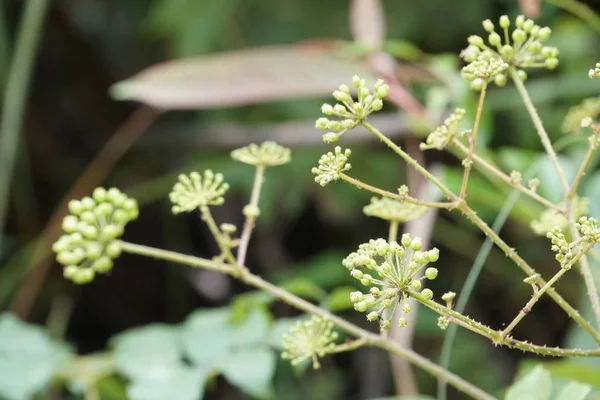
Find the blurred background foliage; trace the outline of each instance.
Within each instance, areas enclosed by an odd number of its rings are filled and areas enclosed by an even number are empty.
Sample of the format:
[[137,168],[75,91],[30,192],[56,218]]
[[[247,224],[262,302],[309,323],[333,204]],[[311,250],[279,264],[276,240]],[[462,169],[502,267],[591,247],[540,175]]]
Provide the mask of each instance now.
[[[195,215],[172,217],[166,197],[178,172],[210,168],[224,173],[231,187],[226,204],[215,212],[217,220],[242,224],[241,211],[252,185],[253,169],[232,162],[229,153],[233,148],[264,139],[277,139],[293,148],[293,163],[268,171],[261,203],[262,214],[246,262],[252,270],[302,296],[326,306],[361,326],[367,325],[363,315],[352,311],[346,295],[354,284],[339,262],[363,241],[388,234],[384,222],[363,217],[361,210],[371,196],[340,183],[321,190],[309,170],[327,148],[313,126],[325,97],[195,111],[179,111],[157,116],[136,104],[114,102],[108,95],[110,85],[164,60],[259,46],[331,39],[350,40],[349,1],[255,0],[65,0],[50,2],[33,73],[15,174],[10,191],[10,207],[0,263],[0,307],[31,323],[45,325],[50,336],[69,343],[70,350],[50,343],[42,332],[24,334],[28,328],[5,314],[0,322],[0,398],[13,396],[8,388],[29,372],[31,365],[15,366],[10,349],[40,347],[47,367],[67,353],[91,354],[115,347],[122,376],[112,375],[113,364],[100,352],[89,361],[101,379],[97,386],[102,399],[125,399],[126,377],[135,383],[129,390],[140,398],[189,398],[174,390],[206,391],[205,398],[367,399],[394,393],[386,354],[370,349],[328,358],[320,371],[294,371],[277,357],[270,336],[283,322],[272,324],[272,317],[296,318],[296,312],[217,274],[124,255],[111,275],[81,288],[63,280],[59,266],[45,263],[34,254],[41,232],[69,188],[110,139],[105,159],[119,158],[120,146],[136,127],[122,125],[133,112],[138,125],[152,124],[98,184],[119,187],[142,204],[140,220],[128,227],[125,239],[207,257],[217,250],[208,231]],[[482,34],[481,21],[521,13],[517,0],[396,0],[383,2],[387,27],[387,50],[402,60],[400,77],[429,109],[445,112],[460,104],[473,116],[476,98],[459,79],[459,54],[469,34]],[[583,136],[565,136],[560,127],[569,108],[600,92],[598,84],[589,80],[586,71],[600,59],[600,32],[591,20],[585,21],[557,6],[565,1],[542,2],[538,23],[553,28],[551,43],[562,51],[557,71],[531,73],[527,86],[553,141],[567,142],[561,159],[568,171],[576,168],[587,145]],[[487,148],[481,150],[505,171],[525,171],[537,161],[542,195],[560,200],[560,189],[513,85],[489,91],[481,137]],[[495,328],[512,319],[530,295],[522,275],[498,250],[493,248],[465,313]],[[499,396],[519,369],[534,365],[530,356],[499,347],[464,331],[459,333],[452,355],[451,370]],[[435,222],[433,244],[441,249],[440,275],[431,288],[436,292],[459,291],[485,237],[458,215],[442,211]],[[515,331],[515,336],[540,344],[582,347],[592,346],[553,302],[543,298]],[[500,233],[544,277],[556,268],[547,240],[534,235],[527,225],[542,211],[539,205],[521,197]],[[374,185],[393,190],[405,182],[405,166],[387,150],[364,135],[353,140],[353,175]],[[206,387],[187,377],[181,351],[189,345],[173,342],[173,330],[183,330],[194,347],[249,325],[244,343],[222,344],[232,358],[227,367],[208,366],[204,372]],[[490,225],[511,192],[509,187],[476,173],[470,183],[469,202]],[[23,1],[0,1],[0,88],[5,86]],[[557,385],[564,379],[577,379],[600,391],[600,360],[543,360]],[[414,349],[437,361],[443,336],[432,312],[418,312]],[[173,365],[179,372],[164,396],[161,388],[139,383],[135,377],[153,363]],[[581,279],[570,273],[558,283],[558,290],[585,313],[588,307]],[[386,131],[402,143],[416,121],[386,106]],[[445,164],[444,177],[450,186],[460,186],[461,164],[445,153],[427,153],[427,166]],[[46,388],[38,398],[74,398],[91,384],[87,375],[63,389],[57,384]],[[591,214],[600,219],[600,171],[588,173],[582,192],[591,198]],[[435,379],[417,370],[419,386],[425,394],[434,394]],[[219,311],[235,318],[201,320],[209,308],[230,306]],[[269,376],[244,376],[258,364],[262,359]],[[351,77],[339,75],[339,84]],[[235,84],[222,89],[235,92]],[[126,337],[138,331],[135,340]]]

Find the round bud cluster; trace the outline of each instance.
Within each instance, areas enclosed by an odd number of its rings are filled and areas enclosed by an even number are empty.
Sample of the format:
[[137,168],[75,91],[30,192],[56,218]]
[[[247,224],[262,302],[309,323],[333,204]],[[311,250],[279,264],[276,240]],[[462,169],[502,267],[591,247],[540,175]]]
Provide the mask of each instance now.
[[427,136],[426,143],[420,143],[420,149],[423,150],[433,149],[442,150],[452,141],[455,136],[461,121],[465,114],[465,110],[461,108],[457,108],[444,122],[444,124],[438,127]]
[[[381,330],[389,329],[395,308],[398,304],[402,304],[402,315],[410,312],[411,308],[407,301],[409,293],[421,290],[423,279],[434,280],[438,274],[437,269],[427,266],[439,259],[439,250],[435,248],[428,251],[421,251],[422,245],[421,239],[417,237],[413,238],[408,234],[403,234],[400,244],[395,241],[389,242],[383,239],[376,239],[360,245],[357,251],[350,254],[343,260],[343,264],[350,272],[351,276],[365,286],[369,288],[368,293],[357,291],[351,293],[350,298],[356,311],[367,312],[367,319],[373,322],[378,320]],[[421,295],[430,300],[433,296],[433,292],[426,288],[421,291]],[[405,320],[402,316],[398,322],[398,326],[405,326]],[[420,271],[426,268],[425,277],[419,278]],[[393,310],[389,313],[384,312],[389,309]]]
[[[337,141],[346,132],[354,128],[371,113],[381,110],[383,106],[383,100],[389,93],[389,86],[382,80],[378,80],[375,84],[372,91],[367,87],[365,80],[355,75],[352,79],[354,90],[351,90],[347,85],[343,84],[337,90],[333,92],[333,97],[339,102],[333,106],[329,104],[323,104],[321,110],[324,115],[339,117],[332,120],[324,117],[316,120],[316,128],[330,131],[323,136],[323,140],[327,143],[332,143]],[[353,91],[357,94],[357,102],[352,97]]]
[[552,245],[551,250],[557,253],[555,258],[560,264],[563,269],[571,269],[571,261],[575,255],[573,251],[574,249],[571,245],[567,240],[564,234],[557,228],[556,228],[546,234],[547,238],[551,239]]
[[[531,221],[530,226],[537,235],[544,236],[549,232],[556,228],[563,230],[568,227],[568,221],[565,215],[552,208],[548,208],[541,213],[539,219]],[[588,213],[589,203],[589,199],[575,196],[572,201],[572,208],[575,218],[580,218]],[[558,205],[561,207],[565,206],[564,201]]]
[[584,217],[579,218],[576,224],[576,228],[583,236],[583,240],[584,240],[590,243],[596,243],[600,242],[600,230],[597,225],[598,223],[597,219]]
[[589,118],[595,120],[600,113],[600,97],[586,99],[580,104],[571,108],[570,109],[563,121],[562,127],[562,131],[566,133],[579,133],[583,127],[582,121]]
[[[482,37],[474,35],[468,38],[469,46],[461,52],[461,57],[468,63],[473,63],[481,57],[488,60],[495,59],[503,61],[511,68],[516,68],[520,79],[525,80],[527,76],[523,68],[542,68],[553,69],[557,67],[559,62],[558,57],[559,52],[556,48],[542,45],[551,35],[551,28],[536,25],[532,19],[526,19],[522,14],[515,19],[515,29],[510,32],[511,20],[506,16],[500,16],[498,33],[493,22],[489,20],[483,21],[483,26],[488,34],[487,43]],[[497,85],[502,86],[506,83],[506,74],[498,73],[492,78]],[[477,88],[478,84],[472,83],[472,87]]]
[[505,86],[507,78],[504,72],[508,69],[509,65],[501,59],[495,57],[489,53],[484,53],[479,55],[476,59],[464,67],[462,69],[461,74],[464,79],[469,82],[472,89],[480,91],[487,82],[494,80],[497,86]]
[[440,329],[446,331],[449,325],[449,320],[448,318],[444,316],[440,316],[438,319],[438,323],[437,324]]
[[376,217],[388,221],[401,223],[411,221],[422,217],[427,211],[427,207],[420,205],[413,204],[391,199],[386,197],[372,197],[369,205],[363,207],[363,213],[368,216]]
[[521,184],[522,180],[522,175],[519,171],[513,170],[510,174],[510,179],[511,183],[518,185]]
[[56,260],[64,266],[63,273],[65,278],[69,279],[78,284],[90,283],[97,273],[107,273],[113,268],[113,260],[120,255],[122,248],[117,239],[122,236],[126,224],[130,221],[137,219],[139,212],[137,201],[128,197],[115,188],[106,189],[102,188],[95,188],[92,197],[85,197],[80,200],[71,200],[68,205],[70,214],[63,219],[62,226],[64,233],[52,246],[53,251],[57,254]]
[[600,63],[596,63],[596,64],[594,68],[589,70],[588,75],[591,78],[599,77],[600,75]]
[[256,144],[251,144],[247,146],[233,150],[231,156],[234,160],[242,162],[250,165],[268,167],[283,165],[290,162],[291,158],[291,149],[283,147],[272,141],[265,141],[260,146]]
[[223,174],[219,173],[215,174],[210,170],[206,170],[202,175],[197,172],[193,172],[188,175],[181,174],[169,195],[169,197],[173,205],[172,210],[174,214],[185,212],[189,212],[201,207],[206,207],[212,205],[222,205],[224,202],[224,195],[230,186],[224,182]]
[[318,316],[313,316],[308,320],[300,321],[293,326],[283,337],[283,347],[282,358],[291,361],[292,366],[295,366],[311,358],[314,370],[320,368],[320,364],[319,359],[332,352],[335,348],[335,342],[338,338],[337,332],[333,331],[333,323]]
[[340,174],[351,169],[351,164],[347,162],[352,151],[349,149],[342,151],[341,147],[335,146],[334,153],[329,152],[320,158],[318,167],[313,167],[311,172],[315,175],[315,182],[319,183],[321,186],[325,186],[331,182],[340,179]]

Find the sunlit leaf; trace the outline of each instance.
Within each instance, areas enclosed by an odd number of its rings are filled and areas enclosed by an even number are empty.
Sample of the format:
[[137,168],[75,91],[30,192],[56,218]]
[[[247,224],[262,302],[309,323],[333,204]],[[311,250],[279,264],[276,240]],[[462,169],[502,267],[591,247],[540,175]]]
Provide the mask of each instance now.
[[182,365],[177,367],[172,367],[166,370],[162,376],[155,378],[148,377],[135,380],[128,388],[127,392],[130,400],[162,400],[166,399],[189,400],[197,400],[202,398],[204,393],[203,383],[205,376],[204,372]]
[[111,92],[114,98],[121,100],[135,100],[162,109],[191,109],[218,108],[260,103],[274,100],[304,98],[329,95],[342,82],[350,83],[351,78],[355,73],[365,77],[371,76],[355,63],[337,57],[330,52],[307,46],[272,46],[250,49],[246,49],[166,62],[149,68],[131,78],[113,85]]
[[227,308],[212,310],[204,310],[196,311],[187,318],[183,328],[183,343],[186,354],[195,365],[205,368],[212,368],[216,366],[220,360],[231,352],[234,331],[229,324],[230,314]]
[[251,311],[241,323],[241,324],[232,326],[234,332],[232,339],[232,345],[236,348],[248,348],[260,343],[266,343],[270,322],[269,317],[265,311],[256,308]]
[[577,382],[571,381],[564,386],[560,391],[557,396],[555,400],[585,400],[587,396],[591,391],[591,386]]
[[545,400],[550,398],[552,383],[550,373],[543,366],[539,365],[515,382],[508,390],[505,397],[505,400]]
[[222,373],[229,382],[238,387],[243,391],[252,396],[262,398],[269,397],[272,391],[271,381],[275,372],[276,356],[274,352],[265,347],[261,348],[249,349],[233,353],[223,360],[221,364]]

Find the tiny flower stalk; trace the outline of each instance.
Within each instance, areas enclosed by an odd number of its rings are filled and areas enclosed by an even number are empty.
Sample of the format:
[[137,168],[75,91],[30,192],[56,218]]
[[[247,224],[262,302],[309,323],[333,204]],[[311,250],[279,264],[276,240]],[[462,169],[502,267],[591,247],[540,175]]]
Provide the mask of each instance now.
[[56,258],[58,262],[64,266],[63,273],[65,278],[79,284],[92,282],[96,275],[109,273],[113,267],[113,261],[122,253],[122,248],[117,239],[123,235],[125,225],[129,222],[137,219],[139,212],[137,202],[122,193],[116,188],[106,189],[99,187],[94,190],[92,197],[85,197],[80,200],[71,200],[68,205],[70,214],[63,219],[62,226],[64,233],[53,245],[52,249],[57,254]]
[[363,213],[368,216],[373,216],[388,221],[390,225],[388,239],[389,242],[396,241],[397,237],[398,229],[399,224],[420,218],[427,212],[427,207],[419,205],[399,201],[384,197],[379,198],[373,197],[369,205],[363,207]]
[[282,165],[291,162],[291,150],[281,146],[271,141],[267,141],[260,145],[252,144],[248,146],[234,150],[231,155],[234,160],[255,166],[255,176],[251,194],[250,201],[243,209],[243,213],[246,218],[239,242],[237,257],[238,267],[243,268],[246,259],[247,251],[252,232],[256,224],[256,220],[260,214],[259,201],[266,168]]

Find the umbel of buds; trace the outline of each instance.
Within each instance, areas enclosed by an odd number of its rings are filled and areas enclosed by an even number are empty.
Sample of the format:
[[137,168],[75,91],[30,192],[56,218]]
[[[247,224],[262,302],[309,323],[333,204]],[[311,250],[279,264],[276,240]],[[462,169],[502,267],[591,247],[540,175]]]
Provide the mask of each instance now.
[[188,175],[181,174],[169,195],[169,197],[173,205],[172,210],[174,214],[185,212],[189,212],[201,207],[205,207],[213,205],[222,205],[224,202],[224,195],[230,186],[226,182],[225,184],[223,175],[219,173],[215,174],[210,170],[206,170],[202,175],[197,172],[193,172]]
[[319,183],[321,186],[325,186],[331,182],[340,179],[340,174],[351,169],[351,164],[347,162],[351,154],[351,150],[347,149],[343,151],[341,147],[335,146],[334,153],[329,152],[320,158],[318,167],[313,167],[312,172],[315,176],[315,182]]
[[122,250],[118,238],[123,234],[125,225],[138,217],[139,212],[137,202],[122,193],[116,188],[106,189],[100,187],[94,190],[92,197],[85,197],[80,200],[71,200],[68,205],[70,214],[63,219],[62,226],[64,233],[53,245],[52,249],[57,255],[56,260],[64,266],[63,273],[65,278],[69,279],[78,284],[90,283],[97,273],[107,273],[113,268],[113,260],[119,256]]
[[556,48],[542,45],[551,35],[551,28],[536,25],[533,20],[527,19],[520,14],[515,20],[515,28],[510,32],[511,22],[507,15],[499,18],[499,33],[491,20],[485,20],[482,25],[488,34],[487,43],[482,37],[475,35],[468,37],[469,46],[460,54],[467,63],[480,63],[480,66],[473,65],[472,70],[463,71],[463,76],[470,81],[473,88],[478,89],[483,83],[475,70],[481,70],[482,62],[487,62],[488,66],[483,69],[487,71],[487,79],[493,80],[497,85],[502,86],[506,83],[506,76],[501,69],[500,64],[492,65],[492,60],[498,60],[506,64],[508,68],[514,68],[521,80],[525,80],[527,76],[523,68],[542,68],[553,69],[557,67],[559,62],[558,57],[559,52]]
[[[382,331],[390,328],[396,307],[400,304],[402,316],[397,320],[398,327],[406,327],[407,321],[404,315],[412,311],[408,300],[411,292],[419,292],[427,300],[432,300],[433,292],[427,288],[421,290],[423,279],[434,280],[438,274],[438,269],[428,266],[439,259],[439,251],[435,248],[428,251],[421,251],[422,245],[421,239],[417,237],[413,238],[408,234],[403,234],[400,244],[395,241],[389,242],[383,239],[372,240],[359,246],[358,250],[352,253],[343,260],[343,265],[349,270],[352,277],[368,288],[368,293],[357,291],[351,293],[350,297],[355,309],[360,312],[367,312],[367,319],[372,322],[377,321]],[[419,272],[425,268],[424,277],[418,278]]]
[[365,215],[375,217],[392,222],[396,222],[401,223],[411,221],[422,217],[427,211],[427,207],[391,199],[386,197],[372,197],[369,205],[363,207],[363,212]]
[[256,144],[251,144],[247,146],[233,150],[231,154],[233,159],[250,165],[268,167],[279,166],[290,162],[291,158],[291,149],[283,147],[272,141],[265,141],[260,146]]
[[312,364],[314,369],[320,368],[320,364],[319,359],[332,352],[335,348],[338,336],[337,332],[333,331],[333,323],[318,316],[312,316],[312,319],[300,321],[293,326],[283,337],[283,347],[282,358],[288,360],[295,366],[309,359],[312,360]]
[[[555,229],[562,230],[566,229],[568,226],[568,221],[566,216],[555,209],[549,208],[541,212],[539,219],[531,221],[530,226],[537,235],[544,236],[549,232]],[[586,198],[575,196],[572,201],[572,208],[575,219],[578,219],[588,213],[589,204],[589,200]],[[564,202],[559,204],[560,207],[564,207]]]
[[586,251],[595,244],[600,242],[600,230],[597,225],[599,223],[594,218],[580,217],[575,226],[582,236],[580,240],[569,242],[564,234],[559,228],[554,228],[545,235],[552,241],[552,251],[557,252],[555,257],[563,269],[570,269],[572,266],[572,260],[579,254]]
[[365,80],[355,75],[352,79],[353,86],[357,95],[357,101],[353,99],[351,90],[347,85],[343,84],[337,90],[333,92],[333,96],[338,103],[334,105],[324,104],[321,109],[322,113],[328,117],[333,116],[337,119],[329,119],[325,117],[317,119],[316,124],[316,128],[330,131],[323,136],[323,140],[327,143],[332,143],[337,141],[347,131],[354,128],[369,115],[373,112],[381,110],[383,106],[383,100],[389,93],[389,86],[382,80],[378,80],[375,84],[372,91],[367,87]]
[[442,150],[450,143],[456,135],[460,122],[465,114],[465,110],[461,108],[457,108],[444,122],[444,124],[440,126],[428,135],[425,143],[420,143],[420,150],[426,150],[433,149]]

